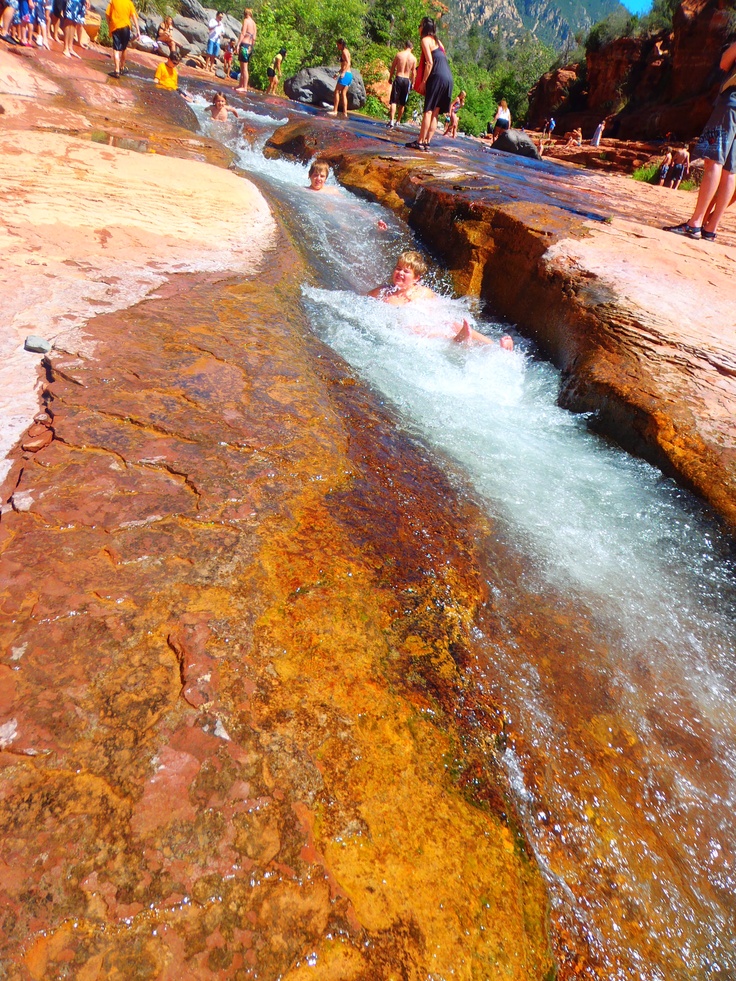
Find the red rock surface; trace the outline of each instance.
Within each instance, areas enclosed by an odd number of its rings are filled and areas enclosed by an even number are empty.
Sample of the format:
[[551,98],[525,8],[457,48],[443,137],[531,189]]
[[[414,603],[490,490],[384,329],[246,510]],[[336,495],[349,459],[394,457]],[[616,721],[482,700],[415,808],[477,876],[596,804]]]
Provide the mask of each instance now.
[[[0,973],[19,978],[302,979],[478,977],[500,970],[513,981],[541,981],[551,970],[545,884],[510,820],[494,748],[503,720],[491,703],[474,707],[460,667],[474,612],[485,598],[476,543],[489,533],[487,523],[444,479],[424,452],[396,433],[395,421],[306,330],[298,285],[308,276],[285,236],[259,267],[259,249],[268,242],[251,220],[264,203],[249,190],[249,266],[236,281],[157,270],[157,297],[95,314],[71,288],[84,280],[76,263],[67,282],[58,244],[68,240],[92,284],[109,247],[120,246],[118,260],[101,271],[115,290],[115,274],[144,279],[153,244],[186,265],[192,251],[211,256],[218,226],[190,200],[184,225],[139,205],[135,192],[155,173],[160,195],[183,194],[175,176],[193,168],[119,149],[114,142],[141,135],[180,156],[207,155],[207,143],[168,124],[164,94],[108,82],[88,66],[51,60],[62,79],[34,119],[88,119],[78,88],[120,89],[111,144],[99,147],[66,136],[23,134],[21,112],[3,139],[19,162],[26,138],[69,192],[35,239],[21,209],[12,243],[13,303],[51,270],[66,305],[86,320],[82,342],[51,351],[42,368],[44,412],[28,411],[22,428],[46,446],[14,454],[0,527]],[[198,163],[199,197],[243,179]],[[29,163],[29,185],[15,185],[34,208],[37,175]],[[112,192],[117,211],[131,211],[122,227],[109,221]],[[178,232],[170,244],[158,224]],[[109,220],[93,222],[95,203]]]
[[625,140],[662,139],[668,134],[684,142],[698,136],[709,115],[717,89],[717,64],[731,25],[729,5],[722,0],[684,0],[675,11],[672,35],[662,32],[654,36],[619,38],[586,56],[586,80],[570,77],[569,67],[545,75],[530,93],[529,122],[539,128],[545,118],[553,113],[562,129],[569,130],[581,125],[585,137],[589,139],[601,118],[610,117],[609,135]]

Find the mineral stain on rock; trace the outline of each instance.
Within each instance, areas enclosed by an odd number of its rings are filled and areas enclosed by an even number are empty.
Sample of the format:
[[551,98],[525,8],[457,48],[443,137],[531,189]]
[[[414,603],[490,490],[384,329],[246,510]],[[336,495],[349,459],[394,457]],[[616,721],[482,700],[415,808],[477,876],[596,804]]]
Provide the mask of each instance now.
[[485,519],[458,498],[422,451],[397,435],[391,417],[304,328],[293,272],[299,261],[283,241],[259,281],[200,286],[91,321],[95,357],[50,353],[44,399],[55,439],[24,462],[16,492],[27,506],[5,513],[0,529],[3,622],[2,719],[13,722],[0,752],[2,853],[1,958],[8,977],[48,978],[476,978],[543,979],[551,972],[543,881],[506,818],[503,785],[492,759],[498,719],[475,731],[449,711],[464,689],[457,658],[483,591],[471,528],[486,529]]

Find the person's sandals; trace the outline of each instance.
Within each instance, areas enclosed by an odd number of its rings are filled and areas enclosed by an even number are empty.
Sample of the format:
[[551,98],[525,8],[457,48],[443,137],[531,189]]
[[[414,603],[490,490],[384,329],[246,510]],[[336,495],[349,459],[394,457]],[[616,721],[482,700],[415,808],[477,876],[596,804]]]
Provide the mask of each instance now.
[[710,232],[703,229],[701,231],[701,236],[702,240],[709,242],[714,242],[716,239],[716,232]]
[[677,234],[686,236],[692,239],[697,240],[701,238],[702,232],[701,227],[693,227],[686,222],[673,226],[667,226],[662,229]]
[[112,72],[108,73],[109,77],[117,79],[118,78],[120,78],[120,74],[116,71],[110,71]]
[[412,149],[417,149],[426,152],[430,149],[428,145],[417,140],[414,140],[405,144],[406,147]]

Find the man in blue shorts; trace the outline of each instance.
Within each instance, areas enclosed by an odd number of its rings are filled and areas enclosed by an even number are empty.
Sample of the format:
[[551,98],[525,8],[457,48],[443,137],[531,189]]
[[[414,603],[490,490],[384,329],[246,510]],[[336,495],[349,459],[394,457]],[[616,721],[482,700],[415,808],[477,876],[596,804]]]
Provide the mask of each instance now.
[[720,69],[727,75],[720,89],[713,111],[695,148],[694,155],[704,157],[704,173],[693,214],[688,221],[665,229],[674,233],[711,242],[715,240],[717,227],[736,190],[736,42],[732,42],[725,50],[720,61]]
[[340,71],[337,78],[334,96],[334,104],[333,109],[326,114],[334,117],[338,115],[338,108],[341,103],[343,107],[342,114],[346,119],[348,115],[348,110],[347,95],[349,87],[352,82],[351,61],[351,56],[344,39],[340,38],[337,42],[337,47],[340,54]]

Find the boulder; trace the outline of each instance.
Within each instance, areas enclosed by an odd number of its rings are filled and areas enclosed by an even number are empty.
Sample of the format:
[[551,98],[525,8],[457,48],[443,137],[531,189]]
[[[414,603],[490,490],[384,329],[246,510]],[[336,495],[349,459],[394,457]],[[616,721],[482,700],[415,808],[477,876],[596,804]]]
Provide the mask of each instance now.
[[499,135],[492,147],[497,150],[539,160],[541,157],[532,139],[527,133],[513,129]]
[[[178,15],[174,18],[175,28],[183,37],[184,43],[189,42],[188,47],[190,50],[193,45],[206,47],[209,33],[206,21],[201,22],[185,16]],[[175,40],[178,38],[174,34]]]
[[[284,83],[284,90],[287,97],[295,101],[318,106],[333,104],[335,87],[339,69],[335,67],[320,66],[301,70],[296,75],[286,79]],[[353,79],[348,91],[348,109],[361,109],[366,103],[366,90],[361,74],[353,69]]]

